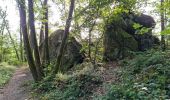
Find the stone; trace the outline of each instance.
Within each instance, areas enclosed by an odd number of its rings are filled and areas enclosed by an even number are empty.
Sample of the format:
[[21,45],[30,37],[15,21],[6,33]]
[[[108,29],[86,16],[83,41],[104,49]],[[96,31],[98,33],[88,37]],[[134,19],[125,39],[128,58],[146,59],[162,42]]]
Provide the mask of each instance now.
[[134,20],[134,22],[138,23],[147,28],[154,28],[156,24],[155,19],[154,21],[153,17],[150,16],[145,14],[140,14],[138,15],[133,15],[135,16],[133,20]]
[[[108,61],[112,61],[118,59],[124,58],[127,54],[127,51],[144,51],[148,49],[153,47],[154,45],[159,43],[159,39],[156,37],[152,35],[152,30],[155,26],[155,22],[153,18],[151,16],[143,14],[126,13],[122,13],[120,14],[114,15],[108,19],[108,22],[106,23],[104,37],[104,53],[103,60]],[[137,34],[138,29],[134,29],[133,24],[134,26],[135,22],[143,26],[140,28],[149,28],[148,32],[141,34]]]
[[134,37],[126,32],[125,30],[126,28],[127,27],[125,22],[124,19],[119,16],[114,16],[111,22],[110,22],[106,25],[106,29],[104,35],[104,53],[103,60],[106,61],[112,61],[118,59],[124,58],[126,50],[130,50],[135,51],[138,49],[138,44]]
[[[82,45],[77,41],[76,40],[74,37],[70,37],[72,38],[69,38],[67,43],[66,46],[64,53],[64,55],[62,59],[63,59],[62,62],[62,66],[61,70],[64,71],[68,70],[69,69],[75,65],[76,64],[82,63],[85,57],[83,53],[81,53],[81,51]],[[55,63],[57,59],[57,54],[58,56],[60,46],[62,41],[62,38],[64,34],[64,30],[58,30],[54,32],[49,36],[49,45],[50,61],[51,59],[52,63]]]

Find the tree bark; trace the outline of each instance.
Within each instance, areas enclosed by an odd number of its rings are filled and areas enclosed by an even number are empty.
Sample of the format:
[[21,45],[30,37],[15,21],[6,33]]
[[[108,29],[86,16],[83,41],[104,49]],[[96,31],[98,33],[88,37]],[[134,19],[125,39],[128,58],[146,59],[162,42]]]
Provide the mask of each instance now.
[[40,31],[40,37],[39,46],[41,46],[44,40],[44,25],[42,23]]
[[43,74],[43,70],[41,64],[39,52],[37,41],[36,37],[35,26],[34,14],[33,7],[34,5],[33,0],[28,0],[29,14],[29,20],[30,34],[30,38],[32,39],[30,39],[32,42],[33,51],[35,59],[35,63],[38,76],[38,79],[41,80],[42,79],[44,75]]
[[2,25],[0,32],[1,34],[0,41],[1,47],[0,51],[1,49],[0,56],[0,62],[3,62],[3,56],[4,58],[3,49],[4,37],[4,33],[5,27],[3,22]]
[[24,62],[24,58],[23,49],[23,34],[22,36],[23,32],[22,34],[21,23],[20,26],[20,58],[22,62]]
[[43,23],[42,23],[40,31],[39,44],[39,49],[41,61],[42,65],[44,61],[44,42],[43,44],[44,40],[44,27]]
[[19,62],[19,59],[20,61],[19,54],[17,48],[15,44],[15,42],[11,35],[11,34],[7,25],[6,24],[6,28],[8,32],[9,36],[11,40],[12,45],[13,45],[14,50],[16,54],[16,56]]
[[48,40],[49,42],[48,35],[48,0],[44,0],[45,16],[45,20],[46,20],[44,24],[45,26],[45,46],[44,44],[45,51],[44,49],[45,55],[45,64],[49,65],[50,62],[49,53]]
[[30,70],[35,81],[38,81],[38,77],[35,64],[34,61],[31,49],[28,36],[28,33],[26,21],[26,13],[25,0],[17,0],[18,5],[19,7],[20,19],[21,27],[23,35],[24,46],[25,48],[27,58]]
[[60,71],[61,64],[64,51],[67,41],[69,35],[69,31],[71,24],[72,17],[75,3],[75,0],[71,0],[70,2],[71,2],[69,10],[69,14],[67,19],[65,28],[63,37],[62,42],[60,46],[59,53],[57,56],[57,61],[53,71],[53,74],[55,74]]
[[94,21],[91,26],[89,30],[89,35],[88,48],[89,49],[88,54],[90,61],[90,62],[94,63],[93,62],[91,54],[91,50],[92,38],[92,32],[94,27],[96,23],[96,21]]
[[[163,6],[165,5],[163,5],[164,1],[165,0],[161,0],[161,30],[162,32],[165,28],[165,14],[164,10],[165,10]],[[162,51],[165,51],[166,48],[165,43],[165,36],[163,35],[161,35],[161,45]]]

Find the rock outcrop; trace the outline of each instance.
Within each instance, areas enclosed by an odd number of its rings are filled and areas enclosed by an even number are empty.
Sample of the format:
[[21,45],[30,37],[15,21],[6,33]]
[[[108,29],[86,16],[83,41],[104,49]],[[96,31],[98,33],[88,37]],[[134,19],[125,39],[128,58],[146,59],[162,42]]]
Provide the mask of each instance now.
[[[156,43],[159,43],[154,40],[159,40],[154,36],[152,34],[152,28],[156,27],[155,26],[155,22],[154,19],[150,16],[143,14],[138,15],[136,14],[131,13],[127,14],[123,13],[121,14],[114,15],[108,21],[105,27],[104,42],[104,53],[103,60],[107,61],[111,61],[125,57],[127,55],[127,51],[131,50],[132,51],[143,51],[150,48]],[[134,28],[134,24],[136,23],[141,25],[141,27],[139,30],[143,28],[149,29],[148,30],[146,33],[141,34],[137,34],[137,32],[138,30]]]
[[[62,62],[62,66],[61,70],[64,71],[65,71],[72,67],[76,64],[82,63],[84,58],[84,54],[80,52],[82,47],[80,43],[76,41],[77,40],[73,37],[69,38],[69,39],[67,43],[67,45],[64,52],[64,56]],[[57,59],[57,54],[58,56],[60,46],[62,41],[63,33],[64,35],[64,30],[58,30],[54,32],[49,36],[49,45],[50,61],[51,59],[52,63],[55,63]]]

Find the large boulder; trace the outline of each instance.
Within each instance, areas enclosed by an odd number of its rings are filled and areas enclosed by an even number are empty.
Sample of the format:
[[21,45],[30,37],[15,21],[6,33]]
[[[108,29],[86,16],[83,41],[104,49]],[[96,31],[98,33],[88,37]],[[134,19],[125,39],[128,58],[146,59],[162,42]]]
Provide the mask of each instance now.
[[[121,14],[113,15],[113,17],[109,17],[111,18],[107,21],[105,28],[104,39],[104,55],[103,60],[108,61],[112,61],[121,58],[125,57],[127,53],[126,51],[132,50],[133,51],[142,51],[150,48],[156,43],[155,41],[156,39],[157,38],[152,35],[152,28],[156,27],[155,26],[155,22],[154,19],[150,16],[144,14],[122,13]],[[136,22],[142,26],[141,29],[144,28],[149,28],[148,32],[141,34],[136,34],[138,30],[133,27]]]
[[[132,19],[126,19],[128,20],[132,20],[133,23],[129,24],[128,22],[127,25],[132,27],[130,28],[132,29],[128,28],[126,31],[130,34],[134,36],[132,37],[134,37],[137,42],[138,40],[138,50],[143,51],[153,47],[154,43],[155,45],[156,43],[154,40],[156,37],[152,35],[152,29],[155,27],[156,23],[154,19],[152,19],[154,18],[150,16],[145,14],[131,14],[132,17],[133,15]],[[143,26],[140,28],[148,28],[149,30],[145,33],[141,34],[137,34],[137,32],[138,30],[133,27],[134,23],[137,23]],[[132,31],[127,31],[129,30],[134,30]]]
[[139,15],[134,15],[134,20],[133,18],[134,22],[135,22],[140,24],[144,26],[144,27],[151,28],[155,27],[156,23],[154,19],[152,19],[154,18],[150,16],[145,14],[137,14]]
[[[82,63],[84,58],[84,54],[80,52],[82,47],[82,46],[79,42],[78,43],[74,37],[70,37],[68,41],[66,47],[64,51],[64,54],[62,62],[62,66],[61,70],[64,71],[65,71],[72,67],[76,64]],[[55,63],[57,59],[57,56],[59,52],[59,50],[62,40],[64,32],[64,30],[58,30],[54,32],[49,36],[49,45],[50,61],[51,59],[52,63]]]
[[133,26],[135,22],[136,23],[137,23],[143,26],[143,27],[150,28],[154,28],[156,24],[155,19],[154,21],[153,17],[150,16],[145,14],[140,14],[128,13],[124,13],[121,15],[125,21],[127,25],[126,30],[125,28],[126,32],[128,32],[130,34],[134,35],[136,31],[136,28],[135,30]]
[[106,27],[104,35],[104,51],[103,60],[106,61],[112,61],[114,60],[123,58],[125,56],[126,50],[131,50],[136,51],[138,48],[138,44],[134,37],[126,32],[125,30],[126,28],[127,27],[125,22],[123,18],[117,15],[117,16],[115,15],[112,19],[111,21],[106,24]]

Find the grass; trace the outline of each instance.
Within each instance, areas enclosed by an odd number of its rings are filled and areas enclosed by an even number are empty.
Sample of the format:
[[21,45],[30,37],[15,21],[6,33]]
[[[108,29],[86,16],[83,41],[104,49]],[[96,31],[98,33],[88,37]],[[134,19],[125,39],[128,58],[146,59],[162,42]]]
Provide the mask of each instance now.
[[9,65],[6,63],[0,63],[0,87],[2,87],[5,83],[9,82],[8,81],[11,77],[16,67],[14,66]]

